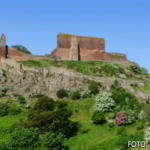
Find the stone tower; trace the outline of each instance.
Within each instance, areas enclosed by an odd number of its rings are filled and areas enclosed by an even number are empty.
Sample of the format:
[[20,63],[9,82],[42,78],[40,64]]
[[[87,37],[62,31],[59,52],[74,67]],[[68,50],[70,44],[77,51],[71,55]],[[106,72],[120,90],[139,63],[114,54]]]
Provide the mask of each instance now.
[[3,33],[0,38],[0,46],[5,46],[6,44],[6,39]]

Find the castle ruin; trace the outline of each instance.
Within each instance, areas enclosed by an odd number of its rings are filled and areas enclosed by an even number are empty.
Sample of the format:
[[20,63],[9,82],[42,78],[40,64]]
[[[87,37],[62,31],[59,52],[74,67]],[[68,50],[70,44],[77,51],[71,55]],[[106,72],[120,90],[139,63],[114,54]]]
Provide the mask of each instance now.
[[16,60],[17,61],[23,61],[31,59],[31,60],[50,59],[54,56],[61,57],[62,60],[66,60],[85,61],[91,60],[96,61],[104,61],[118,63],[128,66],[132,64],[134,64],[138,65],[137,63],[128,61],[126,54],[114,53],[109,53],[105,52],[105,42],[104,38],[89,37],[83,36],[77,36],[69,34],[63,34],[61,33],[57,35],[57,48],[53,50],[51,54],[39,55],[26,54],[26,53],[18,51],[17,49],[12,47],[8,47],[6,44],[6,39],[3,33],[0,39],[0,60],[1,58],[1,57],[8,58],[8,57]]

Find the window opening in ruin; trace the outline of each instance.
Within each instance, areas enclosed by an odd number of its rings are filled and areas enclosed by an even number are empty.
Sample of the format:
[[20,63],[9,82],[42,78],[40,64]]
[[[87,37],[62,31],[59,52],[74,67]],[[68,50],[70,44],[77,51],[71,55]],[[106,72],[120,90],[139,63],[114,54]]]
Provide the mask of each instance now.
[[6,44],[6,51],[5,58],[9,58],[8,51],[8,46]]
[[80,48],[78,44],[78,59],[80,62]]

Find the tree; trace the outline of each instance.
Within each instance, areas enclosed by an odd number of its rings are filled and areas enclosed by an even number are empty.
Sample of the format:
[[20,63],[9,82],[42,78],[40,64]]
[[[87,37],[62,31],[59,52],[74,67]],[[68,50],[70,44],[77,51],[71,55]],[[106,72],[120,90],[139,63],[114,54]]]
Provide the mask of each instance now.
[[14,131],[11,135],[10,133],[10,137],[6,143],[0,144],[0,149],[7,150],[14,149],[33,150],[31,149],[38,150],[40,147],[40,150],[42,149],[49,150],[49,149],[56,150],[66,150],[67,148],[68,147],[64,146],[64,142],[65,140],[62,134],[60,132],[57,136],[57,134],[52,132],[48,132],[44,135],[41,138],[40,136],[40,132],[38,128],[29,128],[31,129],[22,128],[22,129]]
[[34,127],[35,127],[39,128],[42,133],[44,133],[50,131],[57,133],[62,132],[67,138],[72,136],[73,135],[77,132],[77,123],[69,120],[69,118],[72,114],[72,111],[67,109],[67,104],[68,103],[58,102],[57,101],[56,108],[53,99],[46,96],[40,98],[39,99],[30,110],[26,120],[24,124],[25,124],[25,126],[29,128]]
[[102,110],[103,112],[107,112],[112,111],[113,106],[114,108],[115,103],[113,99],[112,100],[111,95],[113,94],[105,92],[100,92],[102,93],[97,94],[95,100],[96,102],[95,103],[94,110]]
[[104,112],[99,110],[96,110],[96,112],[95,110],[91,119],[92,121],[93,119],[93,123],[98,124],[104,124],[102,123],[106,122],[104,114]]
[[31,54],[31,52],[27,50],[27,48],[21,45],[12,45],[14,46],[10,46],[16,48],[20,51],[28,54]]

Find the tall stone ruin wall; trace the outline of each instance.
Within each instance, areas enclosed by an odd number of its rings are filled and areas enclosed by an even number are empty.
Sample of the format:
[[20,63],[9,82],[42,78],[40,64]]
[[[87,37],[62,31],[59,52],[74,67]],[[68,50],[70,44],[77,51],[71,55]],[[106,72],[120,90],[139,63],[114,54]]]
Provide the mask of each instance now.
[[53,55],[59,56],[64,60],[96,60],[94,61],[104,60],[105,48],[105,42],[103,38],[83,37],[85,36],[76,36],[68,34],[58,34],[57,37],[57,49],[56,49],[51,53],[52,55],[50,56],[55,56]]

